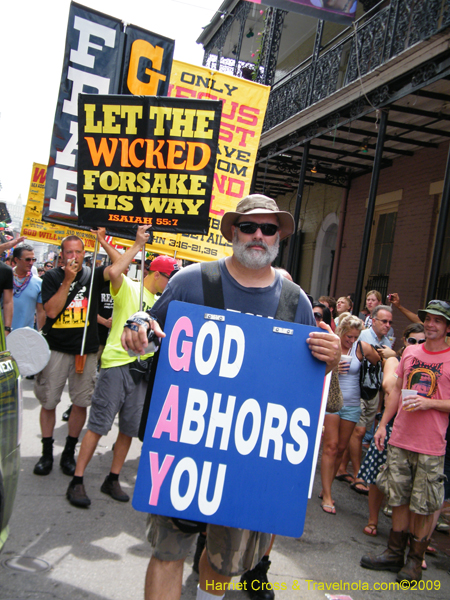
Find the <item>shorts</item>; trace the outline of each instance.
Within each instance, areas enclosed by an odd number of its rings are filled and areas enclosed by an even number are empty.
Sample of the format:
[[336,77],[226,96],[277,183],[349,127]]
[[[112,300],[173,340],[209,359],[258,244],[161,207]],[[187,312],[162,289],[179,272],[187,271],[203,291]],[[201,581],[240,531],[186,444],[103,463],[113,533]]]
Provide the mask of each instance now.
[[106,435],[112,427],[115,417],[119,412],[119,431],[130,437],[137,437],[139,429],[148,383],[143,379],[136,386],[130,374],[129,364],[100,370],[92,397],[88,425],[88,429],[99,435]]
[[365,430],[370,430],[374,422],[378,407],[379,401],[379,394],[377,392],[376,397],[371,400],[365,400],[361,399],[361,415],[356,427],[363,427],[367,429]]
[[337,413],[341,419],[350,421],[356,423],[358,422],[361,414],[361,406],[345,406]]
[[409,504],[410,510],[416,514],[429,515],[441,508],[444,498],[444,484],[445,476],[443,472],[445,456],[426,455],[396,447],[389,444],[386,464],[381,467],[376,483],[379,488],[386,496],[389,505],[395,507]]
[[[271,538],[271,534],[208,524],[206,528],[207,539],[206,546],[208,560],[214,570],[220,574],[229,577],[240,575],[255,566],[261,560],[269,546]],[[164,561],[176,561],[186,558],[198,534],[183,533],[173,522],[170,518],[159,515],[149,515],[147,523],[147,537],[152,546],[155,558]]]
[[86,355],[86,360],[82,375],[75,372],[75,355],[67,354],[52,350],[49,362],[46,366],[35,378],[34,391],[36,397],[44,408],[48,410],[53,410],[59,404],[67,379],[69,384],[69,396],[72,404],[81,407],[86,407],[90,406],[92,393],[94,389],[95,385],[97,362],[96,353],[91,353]]

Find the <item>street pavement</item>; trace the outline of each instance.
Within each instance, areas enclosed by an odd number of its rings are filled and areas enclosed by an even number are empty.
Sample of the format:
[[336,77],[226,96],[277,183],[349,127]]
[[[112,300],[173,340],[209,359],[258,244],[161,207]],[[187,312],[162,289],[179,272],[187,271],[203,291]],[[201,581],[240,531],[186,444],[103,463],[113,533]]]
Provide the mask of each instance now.
[[[134,510],[130,503],[119,503],[100,492],[100,487],[109,470],[117,426],[101,442],[85,474],[85,485],[92,503],[89,509],[78,509],[70,505],[65,496],[70,478],[64,475],[59,468],[59,458],[67,433],[67,425],[61,421],[62,412],[69,406],[67,391],[57,410],[57,423],[55,431],[55,461],[53,471],[46,477],[35,476],[32,471],[41,451],[39,423],[39,405],[33,394],[33,380],[23,380],[24,409],[21,471],[15,507],[10,526],[10,535],[0,556],[0,600],[107,600],[142,599],[145,573],[151,552],[145,537],[145,515]],[[373,538],[363,535],[362,530],[367,521],[367,498],[350,490],[348,484],[336,481],[333,486],[337,515],[324,514],[319,501],[320,477],[316,474],[313,496],[308,505],[304,534],[300,539],[277,537],[271,556],[272,563],[268,579],[281,588],[275,593],[276,600],[327,600],[327,594],[359,600],[403,600],[409,592],[391,588],[396,574],[370,571],[359,567],[360,556],[369,552],[379,553],[385,549],[391,521],[381,513],[378,536]],[[436,532],[432,540],[439,549],[437,556],[427,556],[428,569],[414,596],[421,599],[448,600],[450,596],[450,535]],[[121,485],[132,495],[140,453],[140,441],[134,440],[121,476]],[[185,562],[182,599],[195,599],[198,578],[191,570],[192,553]],[[250,597],[245,591],[227,591],[226,598],[243,600]],[[385,590],[373,591],[375,585],[384,586]],[[36,570],[43,565],[47,570]]]

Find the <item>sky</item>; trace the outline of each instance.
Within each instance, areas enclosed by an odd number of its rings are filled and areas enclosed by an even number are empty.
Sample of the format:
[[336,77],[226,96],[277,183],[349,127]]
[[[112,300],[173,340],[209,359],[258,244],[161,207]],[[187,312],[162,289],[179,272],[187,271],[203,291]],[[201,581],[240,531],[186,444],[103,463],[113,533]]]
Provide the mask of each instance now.
[[[70,0],[12,0],[2,2],[0,13],[0,182],[0,201],[16,203],[20,194],[24,205],[27,201],[33,162],[47,164],[62,68]],[[79,0],[77,3],[175,40],[174,58],[191,64],[202,65],[203,47],[196,44],[196,40],[222,3],[222,0]]]

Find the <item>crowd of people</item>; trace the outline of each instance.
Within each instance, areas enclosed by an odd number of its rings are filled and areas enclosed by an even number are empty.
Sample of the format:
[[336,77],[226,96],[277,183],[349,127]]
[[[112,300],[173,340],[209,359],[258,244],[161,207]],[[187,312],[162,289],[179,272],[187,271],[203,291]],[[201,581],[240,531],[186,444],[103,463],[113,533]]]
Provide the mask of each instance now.
[[[150,328],[158,339],[163,337],[168,304],[174,299],[206,306],[206,297],[217,297],[225,309],[274,318],[282,306],[285,319],[314,328],[307,341],[312,356],[324,363],[342,398],[342,407],[325,415],[321,448],[322,511],[336,517],[340,510],[332,496],[333,481],[347,482],[353,491],[368,496],[368,523],[363,533],[376,537],[379,513],[384,501],[392,512],[392,526],[387,549],[381,556],[362,556],[361,565],[367,569],[395,571],[399,580],[420,580],[426,548],[446,498],[450,500],[450,489],[444,475],[450,392],[450,349],[445,339],[450,330],[450,304],[436,299],[416,314],[402,306],[398,294],[390,294],[385,305],[378,290],[368,291],[363,312],[355,315],[351,295],[337,298],[322,296],[315,301],[296,285],[287,271],[273,267],[281,242],[295,231],[294,221],[289,212],[280,211],[272,198],[253,194],[240,201],[235,210],[224,214],[221,223],[222,236],[233,245],[233,255],[212,263],[197,263],[181,269],[176,259],[161,255],[145,265],[142,304],[139,284],[124,274],[149,237],[146,226],[138,227],[134,244],[122,255],[106,242],[104,229],[97,230],[97,240],[109,256],[110,266],[87,267],[82,239],[71,235],[62,242],[58,264],[45,263],[41,277],[33,272],[34,250],[20,238],[1,251],[13,248],[12,269],[0,263],[5,333],[20,327],[34,327],[43,333],[51,350],[49,363],[34,379],[34,392],[41,405],[42,453],[34,468],[35,475],[48,476],[53,468],[53,433],[62,392],[67,381],[71,403],[66,442],[58,464],[71,479],[66,492],[69,503],[83,509],[91,504],[84,482],[85,472],[101,437],[109,432],[117,415],[119,426],[110,471],[99,489],[121,503],[130,500],[118,480],[133,437],[137,438],[154,355],[146,345]],[[145,581],[145,600],[180,598],[184,560],[197,540],[194,568],[199,573],[198,600],[212,600],[221,596],[234,575],[249,583],[253,597],[270,600],[275,596],[268,582],[269,554],[275,537],[265,533],[207,524],[200,533],[182,530],[171,518],[150,514],[148,522],[148,538],[153,550]],[[370,400],[361,400],[361,371],[366,362],[381,366],[380,391]],[[410,320],[398,350],[394,350],[393,306]],[[90,408],[89,419],[77,458],[75,450]],[[371,442],[366,453],[362,443],[367,434]]]

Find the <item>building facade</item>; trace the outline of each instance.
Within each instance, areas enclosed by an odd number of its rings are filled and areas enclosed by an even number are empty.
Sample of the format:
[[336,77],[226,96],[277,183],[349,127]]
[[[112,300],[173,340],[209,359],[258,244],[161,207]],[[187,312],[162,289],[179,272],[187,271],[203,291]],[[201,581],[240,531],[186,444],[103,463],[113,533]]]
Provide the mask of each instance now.
[[[273,196],[283,208],[292,212],[297,223],[297,233],[283,249],[281,261],[305,290],[316,298],[327,293],[336,296],[354,294],[358,308],[363,308],[366,291],[377,288],[383,296],[398,291],[403,305],[416,312],[430,297],[450,298],[449,153],[450,125],[450,0],[394,0],[358,2],[357,19],[351,28],[241,0],[226,0],[198,40],[205,47],[204,65],[272,86],[253,182],[253,190]],[[400,313],[394,313],[397,337],[407,323]]]

